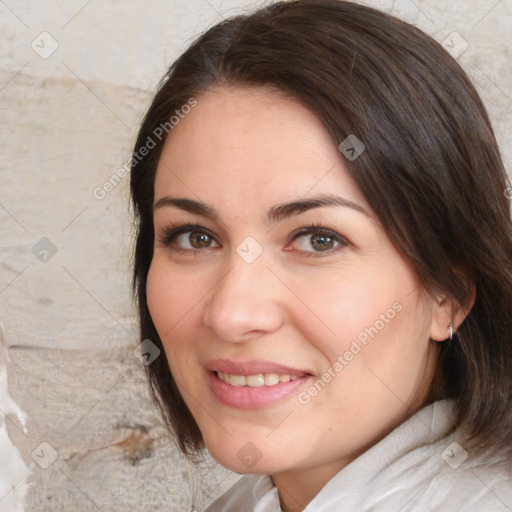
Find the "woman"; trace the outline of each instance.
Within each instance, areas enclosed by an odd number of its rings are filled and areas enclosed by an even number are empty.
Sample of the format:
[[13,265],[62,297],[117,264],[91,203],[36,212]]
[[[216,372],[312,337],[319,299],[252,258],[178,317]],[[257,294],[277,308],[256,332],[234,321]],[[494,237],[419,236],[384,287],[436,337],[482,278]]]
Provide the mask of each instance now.
[[217,461],[233,471],[248,474],[206,510],[213,511],[512,511],[511,456],[512,422],[512,241],[506,175],[485,109],[462,69],[437,43],[417,29],[383,13],[349,2],[330,0],[300,0],[270,6],[255,13],[221,22],[198,39],[170,68],[141,126],[132,163],[131,188],[138,226],[135,260],[135,288],[139,306],[142,339],[149,339],[166,354],[147,367],[151,388],[183,452],[194,458],[205,446]]

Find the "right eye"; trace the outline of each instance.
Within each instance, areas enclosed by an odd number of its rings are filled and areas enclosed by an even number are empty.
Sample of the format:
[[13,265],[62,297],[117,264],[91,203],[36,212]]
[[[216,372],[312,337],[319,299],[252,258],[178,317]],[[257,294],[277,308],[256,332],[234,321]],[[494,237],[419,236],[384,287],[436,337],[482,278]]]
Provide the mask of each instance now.
[[163,236],[160,241],[163,245],[168,246],[179,252],[193,251],[194,252],[203,249],[207,249],[220,246],[212,235],[206,230],[200,226],[192,225],[179,225],[177,226],[171,226],[165,229]]

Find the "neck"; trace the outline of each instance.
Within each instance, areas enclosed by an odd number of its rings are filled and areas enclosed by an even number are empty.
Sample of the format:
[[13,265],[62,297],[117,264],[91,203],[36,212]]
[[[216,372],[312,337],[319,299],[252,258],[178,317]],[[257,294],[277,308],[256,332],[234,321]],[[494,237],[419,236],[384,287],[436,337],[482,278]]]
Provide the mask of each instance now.
[[272,479],[278,491],[282,512],[302,512],[305,508],[321,490],[329,480],[353,459],[346,460],[328,464],[313,470],[309,468],[302,470],[295,470],[272,475]]

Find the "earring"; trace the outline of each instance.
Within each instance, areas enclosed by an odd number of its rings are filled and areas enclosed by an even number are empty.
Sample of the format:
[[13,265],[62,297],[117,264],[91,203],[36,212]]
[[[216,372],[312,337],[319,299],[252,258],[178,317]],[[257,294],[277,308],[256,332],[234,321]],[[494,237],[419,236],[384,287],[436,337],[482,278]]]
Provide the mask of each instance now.
[[453,338],[454,332],[453,325],[454,324],[450,323],[449,330],[449,339],[452,340]]

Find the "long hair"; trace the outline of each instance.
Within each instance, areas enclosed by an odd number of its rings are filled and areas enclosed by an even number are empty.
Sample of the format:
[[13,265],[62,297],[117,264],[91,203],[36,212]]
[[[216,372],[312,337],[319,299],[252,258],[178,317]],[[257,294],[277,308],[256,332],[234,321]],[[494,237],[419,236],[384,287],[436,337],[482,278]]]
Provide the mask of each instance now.
[[[172,138],[169,116],[208,89],[224,86],[258,86],[276,89],[300,102],[319,118],[337,145],[353,134],[367,147],[357,159],[345,162],[349,172],[382,223],[392,243],[410,261],[427,293],[447,293],[463,307],[469,306],[474,288],[477,292],[474,305],[452,340],[441,343],[436,373],[431,386],[429,401],[450,397],[455,400],[458,425],[465,425],[470,433],[470,447],[510,448],[512,429],[512,238],[506,175],[488,115],[475,89],[460,66],[436,41],[418,29],[387,14],[350,2],[334,0],[302,0],[277,3],[250,14],[226,19],[203,34],[175,61],[162,81],[140,129],[134,152],[140,157],[132,160],[131,193],[138,227],[134,262],[134,292],[138,303],[141,339],[149,338],[164,351],[150,315],[146,295],[146,281],[153,254],[153,208],[155,174],[165,137],[154,137],[164,125]],[[153,395],[184,453],[192,457],[205,446],[199,428],[179,393],[165,357],[161,357],[146,368]],[[139,152],[151,137],[156,144],[143,158]]]

